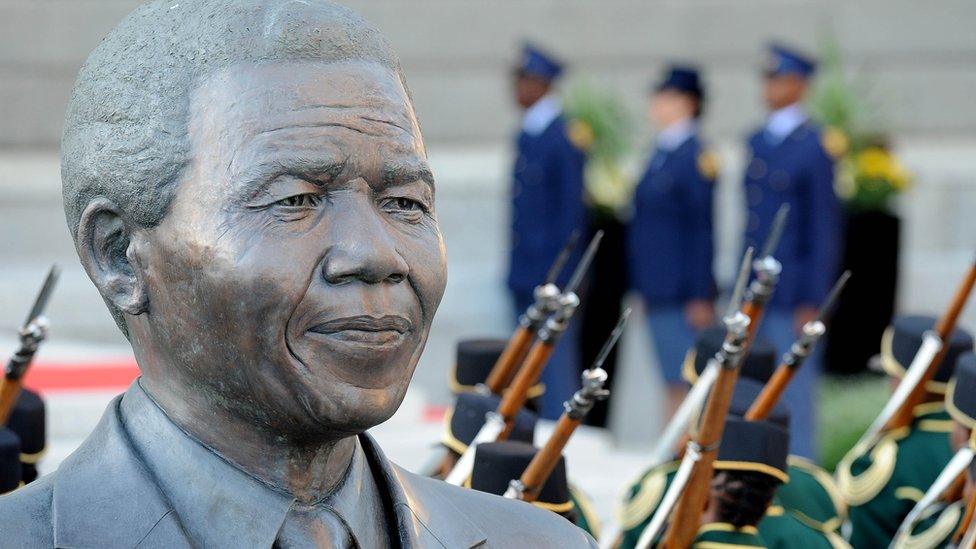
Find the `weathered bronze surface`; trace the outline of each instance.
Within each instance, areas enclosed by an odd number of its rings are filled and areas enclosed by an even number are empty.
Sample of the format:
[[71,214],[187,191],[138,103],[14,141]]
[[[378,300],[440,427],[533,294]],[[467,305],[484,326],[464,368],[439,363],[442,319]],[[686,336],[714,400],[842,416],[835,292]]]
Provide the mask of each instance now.
[[[389,463],[364,431],[390,417],[401,403],[446,284],[446,255],[434,208],[434,182],[414,110],[395,56],[379,32],[348,10],[323,1],[168,0],[139,7],[93,52],[80,74],[69,105],[62,151],[65,210],[81,262],[129,339],[143,375],[135,387],[111,404],[95,433],[55,473],[0,500],[0,533],[13,546],[191,546],[203,543],[188,526],[209,518],[180,516],[189,509],[214,509],[213,529],[233,541],[236,530],[262,530],[283,517],[243,512],[254,507],[250,489],[234,492],[241,501],[199,490],[198,483],[217,483],[239,474],[306,509],[337,494],[359,452],[369,465],[368,482],[381,496],[361,499],[392,546],[462,546],[486,542],[508,546],[585,546],[592,541],[562,518],[529,506],[412,475]],[[154,429],[177,432],[178,444],[153,444],[138,437]],[[171,482],[158,463],[183,465],[184,483]],[[224,460],[231,468],[196,467],[192,460]],[[128,405],[144,392],[150,405]],[[175,451],[185,444],[200,451]]]

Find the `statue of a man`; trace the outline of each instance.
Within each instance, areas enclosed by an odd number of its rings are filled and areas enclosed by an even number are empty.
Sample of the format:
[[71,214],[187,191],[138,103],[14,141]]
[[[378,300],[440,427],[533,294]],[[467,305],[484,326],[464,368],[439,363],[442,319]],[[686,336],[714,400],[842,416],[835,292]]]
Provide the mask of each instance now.
[[445,251],[434,210],[434,185],[419,127],[398,61],[381,33],[350,11],[322,0],[170,0],[149,2],[128,16],[92,53],[79,74],[68,108],[61,151],[65,215],[81,261],[132,346],[142,374],[126,393],[113,401],[89,439],[52,474],[0,500],[0,545],[12,547],[354,547],[586,546],[593,541],[560,516],[527,505],[413,475],[390,463],[365,431],[389,418],[399,406],[423,348],[446,281]]

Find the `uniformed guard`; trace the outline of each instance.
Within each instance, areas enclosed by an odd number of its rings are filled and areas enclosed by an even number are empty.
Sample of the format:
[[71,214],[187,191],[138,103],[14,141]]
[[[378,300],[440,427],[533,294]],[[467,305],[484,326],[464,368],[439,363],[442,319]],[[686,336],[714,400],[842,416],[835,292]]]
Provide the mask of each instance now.
[[[900,538],[896,537],[891,546],[897,549],[946,547],[950,545],[964,515],[966,503],[973,494],[967,494],[972,488],[972,468],[976,463],[971,461],[966,481],[966,486],[961,493],[950,494],[953,488],[943,491],[939,501],[922,510],[917,522],[911,527],[910,531],[902,531],[904,523],[899,530]],[[955,453],[962,448],[973,443],[972,430],[976,423],[976,354],[967,351],[961,355],[957,361],[954,373],[948,384],[945,397],[946,408],[954,422],[954,429],[949,441]]]
[[[530,443],[508,440],[499,442],[479,444],[476,450],[474,465],[470,481],[470,488],[502,496],[509,487],[510,481],[520,477],[535,455],[538,449]],[[565,459],[561,457],[545,483],[536,499],[532,504],[560,514],[592,535],[597,538],[599,531],[599,520],[585,495],[568,481]]]
[[696,334],[714,322],[715,285],[712,271],[713,253],[713,191],[718,169],[715,155],[707,150],[699,134],[698,122],[704,107],[704,89],[697,69],[685,66],[672,66],[656,86],[650,100],[649,115],[651,122],[659,131],[645,171],[636,188],[634,199],[634,214],[628,230],[628,260],[631,284],[643,299],[658,363],[668,389],[667,417],[671,416],[685,396],[688,387],[681,382],[679,368],[683,354],[694,344]]
[[[587,223],[583,195],[584,154],[569,138],[560,100],[553,88],[563,70],[562,64],[533,45],[524,45],[520,62],[514,72],[514,89],[517,103],[525,111],[517,141],[517,152],[513,174],[511,251],[509,261],[508,286],[513,295],[516,314],[523,312],[533,301],[533,289],[545,279],[547,270],[562,246],[575,230],[585,231]],[[579,365],[577,328],[572,323],[563,337],[541,379],[548,389],[541,401],[540,416],[555,420],[562,412],[562,404],[578,387]],[[560,287],[567,281],[562,278]]]
[[17,434],[21,444],[22,481],[26,484],[35,480],[38,476],[37,466],[46,449],[46,420],[45,405],[40,395],[26,388],[21,391],[7,424],[7,428]]
[[768,421],[748,421],[730,418],[726,423],[722,440],[714,466],[715,471],[707,508],[702,519],[703,524],[692,544],[693,548],[703,548],[769,547],[760,533],[759,526],[773,500],[777,488],[788,480],[787,459],[789,434],[786,429]]
[[[947,384],[962,354],[973,349],[973,337],[958,327],[946,343],[947,353],[933,379],[928,383],[925,402],[914,409],[915,419],[910,427],[889,432],[865,455],[848,454],[837,467],[837,478],[841,492],[850,505],[851,543],[854,547],[887,547],[900,524],[953,456],[949,435],[954,427],[943,400]],[[881,354],[883,367],[894,379],[902,376],[921,345],[924,333],[935,324],[936,318],[925,316],[898,317],[883,335]]]
[[[780,487],[767,517],[759,525],[760,533],[773,548],[795,536],[816,541],[815,547],[842,546],[837,530],[846,517],[846,508],[838,496],[838,492],[828,474],[814,464],[790,456],[787,460],[789,481]],[[625,492],[625,500],[620,510],[621,524],[624,530],[620,548],[634,548],[641,533],[650,521],[678,468],[679,461],[673,461],[644,472]],[[774,357],[768,369],[754,365],[751,370],[743,370],[743,376],[737,381],[729,409],[730,418],[741,418],[762,391],[763,383],[744,375],[750,372],[761,376],[764,371],[771,372],[775,365]],[[784,402],[778,402],[766,420],[785,429],[789,427],[790,413]],[[770,524],[767,533],[767,520]]]
[[[816,63],[790,48],[774,44],[769,47],[769,57],[764,70],[764,98],[769,114],[765,124],[748,138],[749,158],[744,179],[747,216],[744,236],[746,246],[761,246],[768,236],[776,214],[783,204],[789,204],[790,212],[776,255],[784,267],[761,329],[774,343],[780,352],[786,352],[804,323],[816,317],[817,307],[823,301],[836,278],[840,258],[842,214],[834,189],[834,160],[822,143],[822,130],[810,120],[802,105]],[[792,406],[791,453],[811,458],[815,458],[815,400],[817,380],[819,376],[819,353],[815,353],[786,390],[786,398]]]

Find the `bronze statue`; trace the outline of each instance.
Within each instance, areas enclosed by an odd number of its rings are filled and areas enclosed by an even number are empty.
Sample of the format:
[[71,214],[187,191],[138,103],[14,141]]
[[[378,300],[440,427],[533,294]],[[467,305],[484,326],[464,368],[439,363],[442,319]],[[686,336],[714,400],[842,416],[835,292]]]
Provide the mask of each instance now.
[[410,474],[388,461],[365,430],[389,418],[401,403],[446,283],[445,249],[434,211],[434,182],[412,104],[397,58],[382,35],[353,12],[322,0],[166,0],[141,5],[104,39],[82,67],[69,103],[62,145],[62,177],[66,216],[81,262],[131,344],[143,376],[111,403],[93,434],[56,472],[0,500],[0,539],[5,547],[353,547],[588,546],[593,541],[563,518],[531,506]]

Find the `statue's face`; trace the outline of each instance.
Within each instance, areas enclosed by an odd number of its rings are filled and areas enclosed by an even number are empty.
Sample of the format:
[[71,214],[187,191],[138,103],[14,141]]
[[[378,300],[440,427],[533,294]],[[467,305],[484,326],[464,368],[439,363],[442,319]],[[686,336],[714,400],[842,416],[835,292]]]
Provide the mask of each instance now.
[[398,77],[386,67],[366,62],[333,63],[293,62],[236,67],[204,82],[193,97],[189,127],[192,162],[161,225],[151,230],[148,272],[149,318],[159,351],[167,354],[190,400],[216,404],[256,424],[290,437],[359,432],[389,418],[399,406],[423,348],[446,281],[445,249],[434,213],[434,186],[413,108]]

